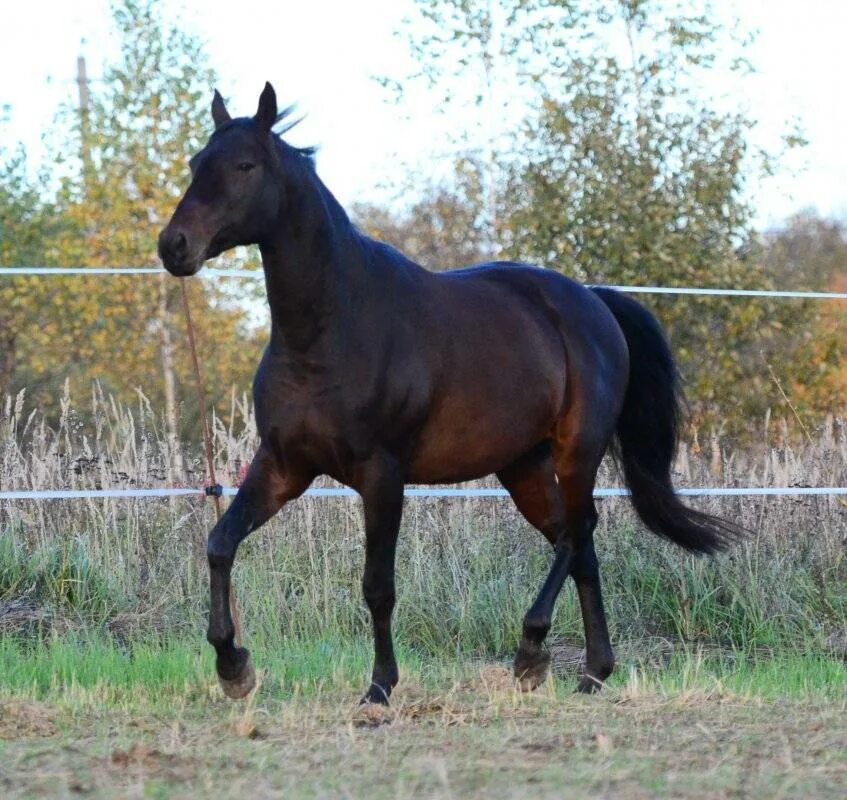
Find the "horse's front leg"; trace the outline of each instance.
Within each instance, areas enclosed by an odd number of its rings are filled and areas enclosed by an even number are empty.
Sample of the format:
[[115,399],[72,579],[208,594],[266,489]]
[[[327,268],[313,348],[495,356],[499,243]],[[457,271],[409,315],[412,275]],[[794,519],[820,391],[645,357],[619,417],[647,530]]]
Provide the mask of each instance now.
[[361,702],[388,705],[389,697],[399,678],[391,637],[391,617],[395,602],[395,552],[403,504],[404,477],[399,464],[387,455],[372,458],[362,469],[355,486],[363,498],[365,519],[366,548],[363,581],[363,594],[372,616],[375,656],[371,683]]
[[216,669],[223,691],[232,699],[244,698],[255,686],[255,677],[247,648],[235,646],[233,621],[230,612],[230,592],[231,572],[236,551],[240,542],[279,511],[285,502],[298,496],[307,488],[311,480],[299,475],[281,471],[265,447],[261,445],[235,498],[209,535],[207,549],[210,574],[210,611],[207,638],[216,650]]

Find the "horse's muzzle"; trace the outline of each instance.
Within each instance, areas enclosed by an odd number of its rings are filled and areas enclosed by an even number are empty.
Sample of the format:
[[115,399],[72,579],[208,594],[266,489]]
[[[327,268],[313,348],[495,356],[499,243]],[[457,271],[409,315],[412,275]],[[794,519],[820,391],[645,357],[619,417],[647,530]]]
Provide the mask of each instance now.
[[172,274],[179,277],[185,277],[195,274],[199,269],[203,261],[194,251],[185,233],[167,226],[160,234],[158,240],[158,254],[165,268]]

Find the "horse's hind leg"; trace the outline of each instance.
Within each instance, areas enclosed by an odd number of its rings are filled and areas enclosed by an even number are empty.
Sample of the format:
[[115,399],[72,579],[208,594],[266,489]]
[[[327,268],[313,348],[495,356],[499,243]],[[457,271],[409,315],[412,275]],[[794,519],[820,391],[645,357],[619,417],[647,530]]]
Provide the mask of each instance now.
[[579,691],[591,691],[599,687],[612,671],[613,657],[601,597],[597,561],[593,543],[593,531],[597,519],[593,499],[594,481],[606,442],[590,447],[569,437],[567,426],[559,425],[553,444],[538,448],[497,475],[527,520],[544,534],[555,548],[554,562],[539,595],[524,619],[522,640],[515,658],[515,674],[525,688],[533,688],[541,683],[546,675],[549,657],[542,644],[550,628],[555,601],[568,574],[572,575],[576,583],[583,617],[586,642],[586,670],[579,684]]
[[551,657],[542,646],[551,625],[553,605],[570,568],[572,553],[565,536],[565,513],[563,499],[556,479],[549,443],[544,443],[499,473],[498,478],[510,494],[521,514],[549,540],[556,550],[553,566],[538,597],[524,619],[522,637],[514,662],[514,673],[524,689],[534,689],[545,680]]
[[614,668],[614,656],[611,644],[603,605],[599,574],[598,562],[593,543],[593,536],[589,535],[583,544],[578,557],[574,561],[571,572],[576,584],[582,613],[586,644],[586,667],[578,685],[578,692],[589,693],[599,690]]
[[216,669],[224,692],[235,700],[247,695],[256,683],[248,652],[245,648],[236,647],[234,640],[234,626],[229,606],[231,571],[238,544],[250,533],[263,524],[280,509],[285,502],[301,494],[311,481],[293,475],[281,474],[265,447],[260,447],[235,498],[209,535],[207,549],[210,577],[210,606],[207,638],[216,650]]
[[576,584],[583,620],[586,644],[586,667],[578,685],[579,692],[597,691],[612,672],[614,661],[602,600],[598,564],[593,541],[593,533],[598,519],[593,498],[596,475],[604,453],[612,437],[617,415],[614,409],[603,409],[599,402],[590,406],[590,413],[582,413],[588,406],[573,410],[561,418],[556,428],[553,443],[553,460],[565,507],[565,534],[572,548],[571,574]]

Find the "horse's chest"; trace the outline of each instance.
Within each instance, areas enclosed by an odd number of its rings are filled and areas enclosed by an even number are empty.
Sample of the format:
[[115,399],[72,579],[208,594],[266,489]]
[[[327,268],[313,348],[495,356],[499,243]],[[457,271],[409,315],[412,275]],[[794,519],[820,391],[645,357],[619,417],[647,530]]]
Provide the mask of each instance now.
[[383,449],[402,457],[408,451],[425,416],[429,387],[426,373],[414,367],[414,361],[408,358],[399,370],[386,365],[377,369],[373,364],[350,362],[344,368],[305,379],[292,376],[267,356],[254,381],[254,396],[258,431],[263,441],[273,443],[281,457],[306,463],[318,473],[326,473],[341,480],[359,464],[368,459],[375,449]]
[[343,412],[335,403],[323,401],[320,397],[290,392],[271,399],[267,398],[256,402],[257,428],[259,433],[263,438],[272,432],[282,441],[291,445],[303,439],[316,440],[336,437],[344,427],[342,418]]
[[275,381],[262,381],[254,387],[257,430],[262,441],[268,442],[283,461],[307,465],[319,472],[333,474],[344,474],[357,459],[362,446],[355,418],[344,404],[338,391]]

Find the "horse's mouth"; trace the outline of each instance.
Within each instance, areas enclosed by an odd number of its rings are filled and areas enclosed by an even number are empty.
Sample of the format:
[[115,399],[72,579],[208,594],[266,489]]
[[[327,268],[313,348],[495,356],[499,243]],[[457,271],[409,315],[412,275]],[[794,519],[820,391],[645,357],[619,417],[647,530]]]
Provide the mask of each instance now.
[[205,248],[196,253],[188,254],[181,256],[174,256],[169,253],[160,253],[160,257],[166,270],[173,275],[179,277],[187,277],[196,274],[201,268],[205,262],[236,246],[236,243],[232,242],[229,230],[223,230],[216,234]]
[[200,269],[206,257],[197,258],[195,257],[184,257],[178,260],[162,257],[162,261],[163,265],[168,272],[176,277],[188,277],[197,273]]
[[211,239],[206,248],[203,261],[216,257],[225,251],[244,243],[239,236],[237,231],[232,225],[228,225],[217,232]]
[[216,257],[231,247],[220,242],[214,240],[209,246],[204,254],[203,261]]

